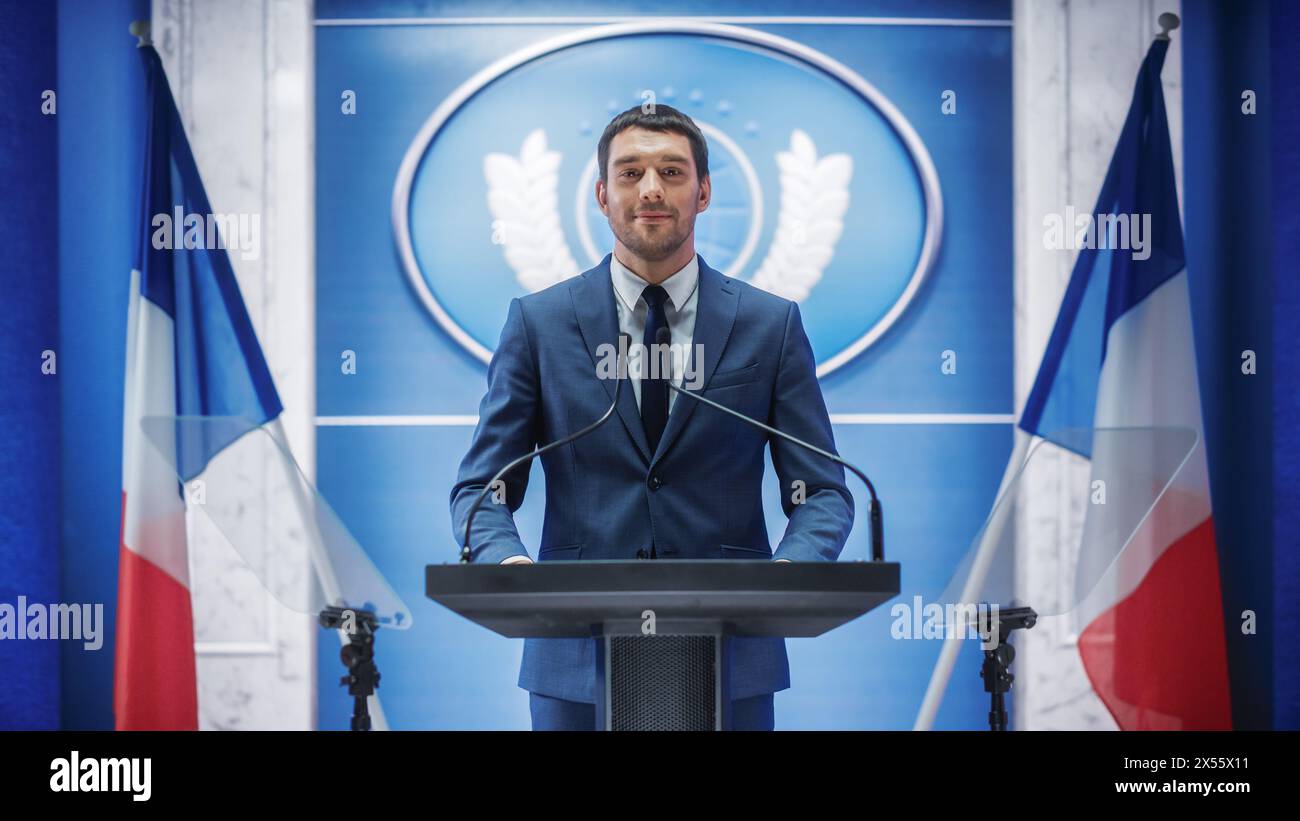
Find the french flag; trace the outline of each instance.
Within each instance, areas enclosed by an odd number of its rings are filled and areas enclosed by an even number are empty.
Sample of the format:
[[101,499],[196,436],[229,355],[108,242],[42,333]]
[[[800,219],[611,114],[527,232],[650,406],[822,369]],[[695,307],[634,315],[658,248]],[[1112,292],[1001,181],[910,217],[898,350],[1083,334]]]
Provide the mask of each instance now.
[[[1170,41],[1156,39],[1143,62],[1135,94],[1093,214],[1151,218],[1143,249],[1101,247],[1081,249],[1039,372],[1019,424],[1025,431],[1054,441],[1052,432],[1084,428],[1184,428],[1196,431],[1198,442],[1144,522],[1081,606],[1080,655],[1091,684],[1122,730],[1183,730],[1232,729],[1224,619],[1193,340],[1184,245],[1164,99],[1159,77]],[[1090,459],[1093,477],[1124,472],[1123,460],[1142,459],[1142,453],[1103,445],[1098,438],[1090,449],[1073,440],[1056,442]]]
[[[124,403],[122,511],[114,681],[115,728],[121,730],[198,729],[198,710],[194,641],[182,481],[198,476],[213,456],[232,442],[216,437],[179,437],[168,445],[147,441],[140,426],[146,417],[207,416],[244,417],[252,428],[277,418],[282,407],[244,305],[224,244],[208,242],[211,210],[158,54],[148,46],[141,48],[147,74],[148,111],[138,248],[131,276]],[[179,215],[183,224],[168,226]]]

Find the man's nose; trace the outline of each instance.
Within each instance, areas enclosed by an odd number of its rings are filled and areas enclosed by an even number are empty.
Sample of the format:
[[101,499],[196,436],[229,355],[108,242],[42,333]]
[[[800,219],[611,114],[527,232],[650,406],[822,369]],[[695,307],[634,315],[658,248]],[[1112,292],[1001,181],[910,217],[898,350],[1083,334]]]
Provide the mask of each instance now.
[[655,200],[662,199],[663,191],[659,175],[652,170],[644,174],[640,183],[640,195],[642,199],[650,199]]

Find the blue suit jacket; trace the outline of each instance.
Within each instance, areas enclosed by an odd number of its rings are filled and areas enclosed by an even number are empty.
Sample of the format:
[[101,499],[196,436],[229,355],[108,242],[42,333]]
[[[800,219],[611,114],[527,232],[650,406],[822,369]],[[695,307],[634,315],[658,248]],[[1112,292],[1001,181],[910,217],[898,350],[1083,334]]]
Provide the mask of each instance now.
[[[615,415],[589,435],[541,456],[547,487],[544,523],[537,561],[634,559],[654,541],[658,557],[674,559],[788,559],[794,561],[836,561],[853,525],[854,504],[837,464],[689,398],[676,396],[656,453],[650,452],[633,390],[624,383]],[[462,543],[466,516],[475,496],[503,465],[538,446],[564,437],[598,420],[614,399],[614,381],[597,377],[604,345],[616,347],[619,329],[607,255],[596,267],[536,293],[512,300],[497,349],[490,363],[477,427],[449,498],[456,545]],[[815,373],[815,359],[796,304],[709,268],[700,256],[695,345],[702,345],[703,395],[822,448],[836,453],[829,418]],[[551,697],[594,703],[594,639],[526,639],[518,686]],[[474,562],[497,563],[512,555],[527,555],[512,516],[523,500],[529,476],[523,466],[505,478],[505,504],[492,504],[490,495],[475,516],[471,544]],[[732,700],[789,688],[788,660],[783,638],[732,638]],[[765,447],[769,441],[789,524],[774,553],[769,544],[761,495]],[[805,500],[796,506],[791,499],[794,481],[805,482]]]

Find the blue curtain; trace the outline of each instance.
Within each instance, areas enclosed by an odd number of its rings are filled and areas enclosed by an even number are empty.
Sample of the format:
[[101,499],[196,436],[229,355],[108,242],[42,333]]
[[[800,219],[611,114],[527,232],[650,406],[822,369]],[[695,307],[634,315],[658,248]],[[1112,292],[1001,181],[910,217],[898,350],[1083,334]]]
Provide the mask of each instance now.
[[[43,92],[57,89],[55,8],[51,3],[8,4],[0,38],[0,134],[5,135],[0,167],[5,192],[0,197],[0,246],[4,255],[3,297],[0,301],[0,374],[5,382],[0,389],[0,584],[0,605],[19,606],[19,599],[46,604],[59,600],[59,408],[61,359],[54,359],[55,373],[42,372],[45,350],[62,357],[58,339],[57,156],[58,115],[42,113]],[[0,729],[57,729],[59,725],[59,643],[51,641],[1,640],[0,649]]]
[[[1295,591],[1287,599],[1283,587],[1296,578],[1295,556],[1279,549],[1275,566],[1273,530],[1296,516],[1274,501],[1274,466],[1295,468],[1296,450],[1274,452],[1275,379],[1285,379],[1285,345],[1274,346],[1274,338],[1295,340],[1296,316],[1275,310],[1276,300],[1295,287],[1274,264],[1270,186],[1274,183],[1272,147],[1280,136],[1271,134],[1272,117],[1281,98],[1272,96],[1271,59],[1269,30],[1279,31],[1280,17],[1295,14],[1289,3],[1183,0],[1185,207],[1188,263],[1223,594],[1235,728],[1266,729],[1277,723],[1295,725],[1295,661],[1288,674],[1274,662],[1283,638],[1296,635]],[[1242,372],[1244,351],[1254,351],[1257,371],[1253,376]],[[1243,633],[1243,611],[1255,612],[1257,634]],[[1295,402],[1294,375],[1287,390],[1278,382],[1276,398]],[[1253,92],[1256,114],[1243,112],[1245,92]]]

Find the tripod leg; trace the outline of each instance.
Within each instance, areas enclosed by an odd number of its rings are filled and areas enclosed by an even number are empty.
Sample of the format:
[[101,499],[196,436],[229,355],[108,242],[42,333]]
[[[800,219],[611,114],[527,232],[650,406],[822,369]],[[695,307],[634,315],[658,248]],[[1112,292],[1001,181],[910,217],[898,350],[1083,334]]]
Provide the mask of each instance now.
[[1005,732],[1007,729],[1007,723],[1008,717],[1005,708],[1005,702],[1003,694],[994,692],[991,696],[991,707],[989,715],[989,725],[991,731],[1000,732]]
[[369,731],[372,729],[371,724],[371,718],[368,711],[368,696],[356,696],[354,699],[354,709],[351,724],[351,731]]

